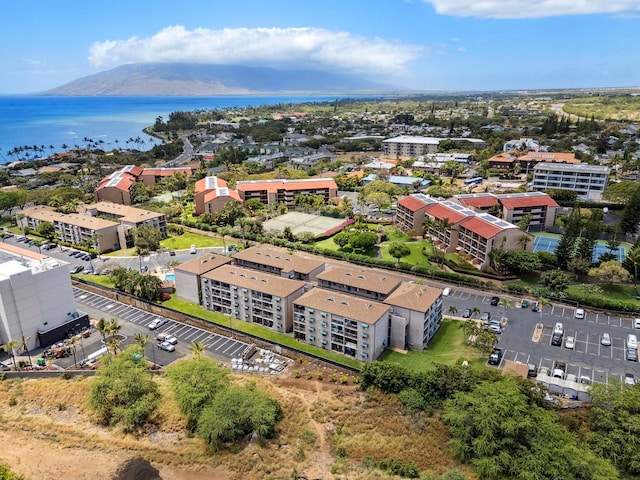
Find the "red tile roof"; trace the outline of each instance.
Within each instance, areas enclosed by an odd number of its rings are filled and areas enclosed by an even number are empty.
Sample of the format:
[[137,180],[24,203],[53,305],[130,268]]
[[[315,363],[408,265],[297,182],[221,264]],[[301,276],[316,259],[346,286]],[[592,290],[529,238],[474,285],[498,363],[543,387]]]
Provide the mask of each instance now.
[[[124,191],[128,192],[130,188],[135,181],[135,178],[129,175],[123,175],[119,180],[117,184],[111,185],[110,184],[109,188],[115,188]],[[106,188],[109,183],[112,179],[106,176],[100,183],[96,189],[96,192]]]
[[504,153],[493,156],[487,160],[491,163],[512,163],[515,161],[515,157],[513,155],[505,153]]
[[494,205],[498,204],[498,199],[493,196],[485,195],[487,196],[471,197],[464,197],[462,198],[458,197],[458,200],[464,207],[483,208],[490,207]]
[[477,234],[481,237],[487,239],[493,238],[498,234],[503,231],[500,227],[487,222],[479,218],[474,216],[469,218],[461,223],[461,227],[463,227]]
[[429,205],[425,203],[419,199],[415,197],[410,195],[403,198],[398,201],[398,205],[403,207],[411,211],[411,212],[415,212]]
[[278,180],[256,181],[245,181],[237,182],[236,186],[237,190],[241,192],[266,190],[271,193],[275,193],[279,190],[291,191],[302,190],[310,190],[327,188],[337,190],[337,186],[334,179],[330,178],[322,179],[296,180]]
[[227,195],[221,195],[218,189],[214,189],[209,191],[204,194],[203,201],[206,203],[219,197],[225,196],[237,201],[240,202],[242,201],[237,191],[231,189],[227,189]]
[[511,209],[542,206],[551,207],[556,207],[559,205],[549,196],[547,195],[541,196],[529,196],[505,198],[500,198],[500,203],[506,208]]
[[455,224],[466,218],[468,216],[440,204],[434,204],[427,210],[427,214],[439,220],[448,219],[449,223]]

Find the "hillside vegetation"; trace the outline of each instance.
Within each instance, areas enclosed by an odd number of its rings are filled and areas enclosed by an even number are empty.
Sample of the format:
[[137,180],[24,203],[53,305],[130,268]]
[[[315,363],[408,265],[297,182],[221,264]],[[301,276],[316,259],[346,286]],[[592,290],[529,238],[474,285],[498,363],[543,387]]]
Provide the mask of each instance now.
[[567,113],[586,118],[594,118],[600,120],[617,120],[636,121],[640,120],[640,97],[632,95],[621,95],[619,96],[611,96],[583,97],[570,100],[563,106],[563,111]]

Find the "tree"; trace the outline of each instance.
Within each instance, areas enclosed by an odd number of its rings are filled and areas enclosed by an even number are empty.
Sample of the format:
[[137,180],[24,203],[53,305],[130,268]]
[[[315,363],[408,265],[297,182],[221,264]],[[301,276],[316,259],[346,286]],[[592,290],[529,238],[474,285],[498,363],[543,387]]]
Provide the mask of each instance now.
[[333,236],[332,241],[341,249],[348,245],[350,240],[350,236],[351,236],[349,232],[340,232]]
[[629,250],[623,263],[623,265],[633,276],[634,284],[637,284],[640,262],[640,245],[636,244]]
[[23,476],[13,473],[8,466],[4,464],[0,464],[0,480],[26,480]]
[[613,261],[604,262],[598,267],[590,269],[587,276],[596,278],[610,286],[614,283],[623,283],[631,281],[632,276],[618,261],[612,260]]
[[391,196],[384,192],[372,192],[365,197],[365,203],[370,204],[377,206],[379,208],[383,208],[391,204]]
[[540,283],[544,286],[550,290],[554,292],[561,292],[567,289],[569,285],[570,281],[570,277],[565,273],[558,269],[543,272],[540,278]]
[[54,225],[50,222],[46,221],[42,221],[37,227],[37,233],[49,241],[52,241],[55,237],[56,233]]
[[504,251],[503,258],[502,267],[511,273],[527,273],[542,268],[542,263],[537,253],[524,250],[516,250],[512,251]]
[[104,359],[91,384],[88,402],[88,406],[97,414],[99,422],[106,425],[121,425],[126,432],[134,431],[143,426],[155,412],[160,398],[157,385],[146,370],[146,366],[141,362],[136,363],[133,356],[140,351],[138,346],[131,346],[126,349],[123,355],[115,356],[108,356]]
[[458,460],[475,466],[480,479],[515,478],[519,479],[544,478],[616,479],[619,475],[610,463],[597,457],[588,447],[579,443],[576,437],[556,421],[555,413],[544,408],[541,390],[531,388],[531,383],[507,375],[498,381],[480,383],[472,392],[457,392],[445,405],[444,421],[450,426],[453,437],[451,444],[454,455]]
[[389,247],[389,253],[392,257],[396,258],[399,264],[400,259],[410,254],[411,252],[410,248],[406,245],[398,242],[393,242]]
[[355,232],[350,235],[350,239],[349,243],[354,251],[361,251],[363,252],[371,248],[376,244],[377,240],[377,235],[372,232]]
[[635,233],[639,222],[640,222],[640,188],[637,188],[630,197],[627,203],[620,222],[621,231],[625,233]]
[[12,359],[12,363],[14,367],[14,370],[18,371],[18,367],[16,363],[15,356],[15,350],[18,346],[18,342],[15,340],[10,340],[4,344],[2,348],[5,352],[10,354]]
[[205,349],[204,343],[200,342],[192,342],[189,348],[192,354],[196,357],[200,357],[203,353]]
[[640,477],[640,460],[638,456],[638,451],[640,447],[640,433],[637,426],[640,415],[638,408],[640,404],[640,387],[626,388],[617,383],[594,384],[590,391],[592,398],[592,406],[589,417],[593,433],[589,438],[592,448],[601,456],[609,459],[619,468],[634,478]]
[[202,410],[212,401],[214,397],[230,385],[230,377],[227,369],[219,367],[216,361],[207,357],[196,356],[195,358],[174,363],[167,368],[165,374],[170,381],[177,403],[183,414],[187,417],[188,427],[191,431],[195,429]]
[[592,265],[591,260],[585,258],[579,257],[575,257],[570,259],[567,263],[567,270],[575,274],[576,278],[579,278],[587,274]]
[[226,240],[225,238],[232,233],[232,229],[229,227],[219,227],[217,231],[218,235],[220,235],[222,239],[223,243],[223,254],[227,256]]
[[135,334],[134,334],[133,338],[135,343],[139,346],[142,351],[143,356],[146,358],[146,352],[145,354],[146,346],[150,343],[150,339],[148,335],[144,335],[143,333],[139,332]]
[[160,245],[160,241],[162,240],[162,233],[156,228],[149,226],[142,226],[135,229],[133,234],[134,238],[134,244],[137,250],[138,254],[144,254],[158,249]]
[[96,328],[100,335],[101,335],[103,342],[105,341],[107,332],[108,332],[108,323],[103,316],[102,318],[100,318],[96,324]]
[[[457,307],[456,307],[452,305],[448,307],[448,314],[452,316],[455,316],[457,313],[458,312]],[[467,323],[472,323],[470,322],[464,322]]]
[[274,399],[250,386],[248,387],[233,386],[217,394],[210,404],[205,407],[198,419],[197,428],[197,434],[205,440],[213,450],[218,450],[222,442],[233,442],[253,432],[257,434],[259,438],[271,438],[275,432],[275,427],[282,414],[280,404]]

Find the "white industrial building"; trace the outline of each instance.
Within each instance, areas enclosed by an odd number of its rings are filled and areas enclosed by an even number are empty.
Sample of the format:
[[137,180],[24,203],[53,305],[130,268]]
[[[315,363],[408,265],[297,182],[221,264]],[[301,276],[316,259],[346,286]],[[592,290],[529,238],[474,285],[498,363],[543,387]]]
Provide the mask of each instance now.
[[67,263],[4,243],[0,248],[0,343],[5,344],[11,340],[21,343],[24,338],[28,350],[41,346],[47,346],[66,337],[69,331],[79,330],[88,324],[88,314],[77,311]]

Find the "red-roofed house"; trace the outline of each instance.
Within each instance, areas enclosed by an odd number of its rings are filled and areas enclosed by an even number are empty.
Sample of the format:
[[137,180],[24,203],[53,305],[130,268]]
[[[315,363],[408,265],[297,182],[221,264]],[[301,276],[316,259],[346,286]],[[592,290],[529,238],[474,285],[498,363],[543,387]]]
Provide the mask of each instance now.
[[96,189],[94,195],[97,202],[103,201],[128,205],[132,204],[135,196],[134,187],[135,183],[141,175],[143,171],[141,167],[133,165],[128,165],[103,178]]
[[237,191],[228,188],[226,181],[215,176],[211,176],[200,179],[195,183],[194,198],[194,214],[198,215],[220,211],[224,209],[227,203],[234,201],[240,202],[242,201]]
[[242,201],[256,198],[266,205],[283,203],[288,206],[294,205],[296,195],[310,194],[323,196],[325,201],[328,202],[333,198],[337,197],[337,193],[338,189],[334,179],[330,178],[318,178],[314,179],[290,180],[285,179],[258,181],[243,181],[237,182],[236,187]]
[[141,180],[145,186],[153,186],[161,181],[166,178],[174,175],[180,173],[188,176],[192,175],[192,167],[180,167],[168,168],[162,167],[160,168],[145,168],[141,175]]
[[427,207],[435,201],[423,195],[410,195],[398,200],[395,218],[395,222],[398,227],[405,231],[410,230],[414,230],[417,234],[422,235],[423,229],[424,214]]

